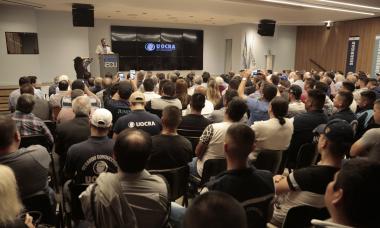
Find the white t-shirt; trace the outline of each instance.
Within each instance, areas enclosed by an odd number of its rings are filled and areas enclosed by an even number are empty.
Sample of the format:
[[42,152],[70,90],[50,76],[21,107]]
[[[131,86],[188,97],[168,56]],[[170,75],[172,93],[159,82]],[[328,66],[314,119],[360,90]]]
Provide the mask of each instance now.
[[102,45],[98,45],[96,49],[96,54],[113,54],[113,52],[112,52],[110,47],[109,46],[103,47]]
[[145,100],[147,102],[155,98],[159,98],[162,97],[158,94],[152,91],[146,91],[148,92],[144,92]]
[[265,121],[257,121],[250,127],[254,130],[256,138],[256,150],[285,150],[289,147],[290,141],[292,137],[293,131],[293,123],[287,118],[285,118],[285,124],[282,126],[277,118],[272,118]]
[[225,158],[224,151],[224,141],[227,130],[232,123],[230,122],[220,122],[222,123],[209,124],[203,132],[201,137],[200,138],[200,142],[208,146],[206,151],[202,158],[197,160],[197,171],[200,176],[202,175],[204,162],[207,160],[212,159],[216,159]]

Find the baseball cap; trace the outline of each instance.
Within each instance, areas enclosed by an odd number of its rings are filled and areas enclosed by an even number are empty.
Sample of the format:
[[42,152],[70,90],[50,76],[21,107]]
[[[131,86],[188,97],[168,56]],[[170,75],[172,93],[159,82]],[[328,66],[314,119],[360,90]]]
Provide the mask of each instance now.
[[130,102],[139,103],[144,103],[145,101],[145,95],[142,93],[138,91],[134,92],[133,92],[130,97],[129,100]]
[[328,139],[334,142],[351,143],[354,141],[354,134],[352,126],[346,121],[344,120],[339,119],[335,119],[330,121],[326,124],[321,124],[312,131],[315,133],[320,134],[324,134],[327,138]]
[[63,80],[68,81],[69,81],[69,77],[66,75],[61,75],[60,77],[59,75],[58,82],[65,81]]
[[112,122],[112,114],[109,110],[102,108],[98,108],[100,109],[96,109],[92,114],[90,120],[92,125],[93,125],[96,127],[103,128],[107,128],[111,126]]

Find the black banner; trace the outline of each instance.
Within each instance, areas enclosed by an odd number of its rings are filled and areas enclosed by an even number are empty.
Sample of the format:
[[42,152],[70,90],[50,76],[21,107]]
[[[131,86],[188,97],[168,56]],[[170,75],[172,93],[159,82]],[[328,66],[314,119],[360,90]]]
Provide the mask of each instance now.
[[349,72],[356,72],[357,59],[358,55],[359,45],[360,37],[350,37],[348,42],[348,46],[346,64],[346,73]]

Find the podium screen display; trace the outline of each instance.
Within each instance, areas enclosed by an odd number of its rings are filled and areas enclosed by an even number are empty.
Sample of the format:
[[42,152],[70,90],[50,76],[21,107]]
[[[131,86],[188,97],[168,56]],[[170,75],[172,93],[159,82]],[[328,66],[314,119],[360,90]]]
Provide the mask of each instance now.
[[119,66],[121,71],[138,70],[203,70],[203,30],[195,30],[164,28],[137,27],[121,26],[111,26],[112,51],[119,54]]

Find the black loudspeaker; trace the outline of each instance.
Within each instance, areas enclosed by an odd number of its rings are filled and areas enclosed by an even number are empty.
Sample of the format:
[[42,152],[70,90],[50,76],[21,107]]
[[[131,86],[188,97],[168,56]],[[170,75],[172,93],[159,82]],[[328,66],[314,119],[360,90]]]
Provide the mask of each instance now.
[[72,4],[72,8],[73,26],[76,27],[94,27],[94,6],[90,4],[82,4],[74,3]]
[[262,19],[264,20],[260,20],[260,22],[258,26],[258,34],[260,34],[262,36],[273,36],[275,31],[275,27],[276,21],[267,19]]

